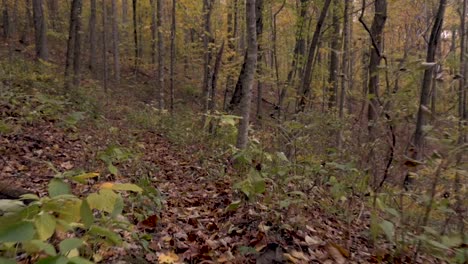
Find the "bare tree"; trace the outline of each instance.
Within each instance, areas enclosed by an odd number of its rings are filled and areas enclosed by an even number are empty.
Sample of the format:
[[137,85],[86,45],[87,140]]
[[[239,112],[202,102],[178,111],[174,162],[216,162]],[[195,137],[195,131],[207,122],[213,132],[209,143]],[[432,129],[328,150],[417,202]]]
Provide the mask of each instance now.
[[135,74],[139,73],[138,72],[138,68],[140,55],[139,50],[139,45],[138,40],[139,40],[138,36],[138,32],[137,13],[137,0],[132,0],[132,4],[133,10],[132,8],[133,14],[132,12],[133,22],[133,27],[134,47],[134,54],[135,54],[134,58],[135,62],[134,61]]
[[78,87],[79,81],[80,66],[81,40],[81,20],[82,0],[73,0],[71,8],[70,17],[69,33],[67,45],[66,61],[65,70],[65,88],[69,88],[72,84]]
[[459,143],[461,144],[467,141],[466,137],[466,133],[464,128],[468,119],[466,106],[467,102],[468,68],[468,62],[467,58],[468,54],[468,47],[467,43],[468,41],[466,24],[467,8],[467,0],[463,0],[463,3],[460,11],[460,75],[462,76],[459,81],[458,98],[458,102],[459,126]]
[[114,65],[113,63],[114,69],[114,80],[118,83],[120,80],[120,71],[119,40],[119,33],[118,24],[117,7],[116,0],[112,0],[111,2],[112,12],[112,35],[113,53]]
[[48,50],[47,37],[47,32],[45,19],[43,9],[42,0],[32,0],[33,6],[33,14],[34,24],[35,38],[36,56],[41,59],[48,60],[49,54]]
[[156,14],[157,4],[155,0],[150,0],[150,4],[151,8],[150,12],[151,12],[151,61],[152,65],[156,65],[157,57],[157,33],[158,27],[157,29]]
[[426,62],[429,66],[425,69],[421,88],[420,102],[417,116],[416,125],[413,143],[416,150],[414,158],[421,159],[423,151],[424,133],[423,128],[427,121],[427,116],[429,111],[430,93],[431,83],[433,79],[435,61],[435,57],[440,38],[447,1],[448,0],[440,0],[438,9],[431,32],[428,44]]
[[310,93],[310,87],[312,79],[313,66],[315,54],[316,50],[317,50],[320,38],[322,27],[330,6],[331,0],[326,0],[319,16],[314,34],[313,35],[312,40],[309,47],[309,52],[305,68],[299,89],[298,89],[300,93],[300,97],[296,111],[299,112],[304,111],[305,109],[307,99]]
[[248,142],[248,133],[250,118],[252,86],[253,84],[257,61],[257,51],[258,47],[256,29],[256,9],[255,0],[246,1],[246,14],[247,36],[247,51],[245,73],[244,77],[242,80],[242,88],[241,111],[242,118],[239,125],[238,131],[237,142],[236,146],[240,149],[246,149]]
[[211,66],[212,54],[212,49],[211,45],[214,41],[212,37],[211,26],[211,18],[214,2],[214,0],[203,0],[203,8],[204,24],[203,41],[204,57],[204,61],[203,70],[204,68],[203,77],[203,93],[205,106],[205,110],[209,110],[210,101],[215,99],[210,97],[211,80],[212,70]]
[[[352,23],[351,19],[351,4],[349,1],[345,1],[344,11],[343,30],[343,52],[341,72],[342,72],[340,97],[339,100],[339,119],[343,122],[344,114],[344,106],[346,98],[346,91],[350,88],[351,84],[351,77],[352,73],[350,70],[350,54],[351,30],[350,23]],[[342,146],[342,134],[343,130],[341,127],[337,136],[337,146],[340,150]]]
[[3,6],[2,11],[2,19],[3,33],[3,37],[6,39],[10,38],[10,33],[11,25],[10,20],[9,9],[8,4],[6,0],[3,0],[2,5]]
[[165,79],[164,72],[164,58],[163,54],[164,48],[164,43],[162,31],[162,19],[163,21],[162,14],[162,0],[157,0],[157,25],[158,47],[158,70],[159,86],[158,84],[159,90],[159,107],[160,109],[164,109],[165,105],[164,104],[164,77]]
[[263,85],[262,76],[264,71],[263,66],[264,68],[263,62],[264,54],[262,45],[263,23],[263,0],[256,0],[256,30],[258,47],[257,48],[257,73],[259,77],[257,84],[257,99],[256,116],[258,124],[261,125],[262,115],[262,107]]
[[49,19],[51,26],[54,31],[58,31],[59,29],[60,17],[58,0],[47,0],[47,6],[49,13]]
[[382,53],[383,45],[383,33],[387,17],[387,0],[376,0],[374,3],[374,18],[370,29],[369,30],[363,19],[365,5],[365,1],[363,1],[362,10],[359,20],[368,32],[371,41],[370,46],[371,51],[370,56],[368,72],[368,82],[367,91],[369,95],[368,115],[368,125],[369,141],[374,140],[374,122],[377,118],[378,114],[378,109],[380,108],[379,93],[379,79],[378,68],[383,57]]
[[176,8],[177,2],[178,1],[174,0],[172,1],[171,22],[171,33],[170,54],[170,108],[170,112],[173,113],[174,107],[174,86],[176,55],[176,49],[175,51],[176,45]]
[[96,0],[90,0],[90,10],[89,27],[88,25],[89,31],[89,61],[88,66],[90,71],[94,74],[96,69],[97,47],[96,25]]
[[104,90],[107,94],[108,90],[108,71],[107,50],[107,10],[106,3],[105,5],[106,0],[103,0],[102,3],[102,50],[103,70],[103,82]]
[[328,105],[329,109],[335,107],[338,95],[338,84],[339,58],[338,54],[340,50],[340,28],[338,11],[339,11],[338,1],[335,0],[334,3],[332,23],[332,26],[334,30],[332,39],[330,43],[330,47],[331,49],[330,53],[329,74],[329,78],[328,82],[329,86],[329,96]]

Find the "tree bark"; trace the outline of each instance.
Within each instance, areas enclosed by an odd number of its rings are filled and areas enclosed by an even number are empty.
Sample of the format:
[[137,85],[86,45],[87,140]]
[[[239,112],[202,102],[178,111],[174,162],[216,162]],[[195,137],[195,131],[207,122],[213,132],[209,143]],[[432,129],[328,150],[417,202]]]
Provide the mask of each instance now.
[[65,69],[65,88],[69,89],[73,83],[76,87],[79,83],[80,62],[81,42],[81,18],[82,0],[73,0],[70,13],[70,17],[69,34],[68,38],[67,47]]
[[133,27],[134,47],[134,62],[135,74],[139,73],[138,72],[139,58],[140,58],[138,40],[138,32],[137,13],[137,0],[132,0],[132,7],[133,14],[132,12],[133,22]]
[[467,58],[468,54],[467,35],[466,20],[467,12],[467,0],[463,0],[460,15],[460,76],[462,76],[459,81],[458,98],[458,104],[459,126],[459,138],[458,140],[460,144],[466,143],[467,141],[465,129],[467,120],[467,111],[466,106],[467,94],[468,62]]
[[49,12],[50,16],[49,17],[50,24],[53,30],[57,32],[59,31],[59,29],[58,25],[60,21],[59,11],[59,7],[58,0],[47,0],[47,5]]
[[[232,111],[238,107],[241,102],[243,94],[244,89],[242,85],[243,85],[243,81],[246,77],[244,76],[247,74],[246,69],[248,61],[248,50],[245,50],[244,57],[244,59],[238,79],[231,99],[228,108],[229,111]],[[257,5],[257,0],[256,2],[255,11],[258,12],[262,12],[262,9],[258,8]],[[258,33],[256,29],[256,40],[260,39],[259,32]],[[255,25],[257,30],[257,22],[261,21],[262,25],[261,27],[263,28],[263,24],[262,20],[256,20],[256,24]],[[262,15],[256,13],[255,16],[258,17]],[[257,48],[257,55],[258,53],[258,46]],[[263,0],[259,0],[262,1],[263,3]]]
[[251,98],[251,94],[257,61],[257,51],[258,47],[256,29],[256,9],[255,0],[246,1],[246,14],[247,36],[247,50],[245,74],[242,83],[243,94],[241,102],[241,114],[242,118],[239,125],[237,141],[236,147],[240,149],[246,149],[248,142],[248,131],[250,118]]
[[340,49],[340,27],[338,13],[339,9],[338,6],[338,2],[335,0],[334,3],[333,13],[332,24],[334,30],[332,39],[330,45],[331,49],[330,53],[329,76],[328,84],[330,89],[329,92],[328,108],[331,109],[336,106],[336,103],[338,95],[338,74],[339,60],[338,53]]
[[211,45],[213,41],[211,29],[211,18],[214,0],[203,0],[203,8],[204,24],[203,43],[204,57],[204,61],[203,70],[204,68],[203,77],[203,89],[202,91],[205,105],[203,110],[208,111],[209,109],[210,101],[215,99],[210,97],[211,80],[212,70],[211,66],[212,54]]
[[[341,72],[342,72],[341,85],[340,97],[339,102],[339,118],[341,122],[343,122],[344,116],[344,108],[346,97],[346,92],[350,86],[350,78],[352,73],[350,71],[350,48],[351,32],[350,23],[353,21],[350,21],[351,15],[350,10],[351,4],[349,1],[345,1],[343,27],[343,52]],[[342,136],[343,128],[340,128],[337,137],[337,146],[339,150],[342,148]]]
[[[424,133],[423,128],[427,121],[427,115],[430,99],[429,92],[430,94],[431,82],[435,67],[429,67],[424,71],[424,75],[421,87],[420,102],[418,111],[417,116],[416,125],[413,143],[416,150],[413,158],[420,159],[422,158],[423,151]],[[447,2],[447,0],[440,0],[438,9],[432,29],[428,44],[426,60],[426,63],[434,63],[437,49],[440,39],[440,35],[442,30],[443,20]]]
[[157,25],[158,47],[158,70],[159,86],[158,84],[159,90],[159,108],[163,110],[165,106],[164,101],[164,77],[165,79],[164,72],[164,64],[163,55],[164,47],[162,30],[162,0],[157,0]]
[[46,37],[47,32],[44,14],[43,9],[42,0],[32,0],[33,6],[33,18],[34,22],[35,40],[35,44],[36,54],[37,58],[44,60],[48,60],[49,55],[47,41],[47,35]]
[[105,5],[106,0],[103,0],[102,3],[102,46],[103,46],[102,50],[103,70],[103,87],[106,94],[108,91],[108,71],[107,50],[107,10],[106,3]]
[[2,12],[2,19],[3,33],[3,37],[6,39],[10,38],[10,26],[11,28],[9,10],[8,5],[6,0],[3,0],[2,5],[3,5]]
[[173,0],[172,3],[171,20],[172,18],[171,25],[171,32],[170,53],[170,90],[170,112],[173,113],[174,107],[174,82],[175,74],[176,52],[176,19],[176,9],[177,1]]
[[[236,20],[235,16],[237,16],[237,0],[230,0],[229,5],[229,9],[227,13],[227,41],[228,53],[227,62],[229,65],[232,64],[235,58],[234,53],[236,50],[235,40],[236,36]],[[227,98],[229,93],[232,88],[233,82],[233,78],[232,71],[228,71],[226,79],[226,86],[224,94],[223,103],[223,110],[227,110]]]
[[88,67],[91,73],[95,74],[96,69],[97,47],[96,24],[96,0],[91,0],[90,3],[90,7],[89,30],[89,40],[90,44],[89,49],[89,62]]
[[111,2],[112,12],[112,42],[113,46],[114,72],[114,81],[117,83],[121,82],[120,81],[120,62],[119,41],[119,33],[118,24],[117,9],[117,5],[116,0],[112,0]]
[[157,56],[157,31],[156,12],[157,7],[156,6],[157,4],[155,0],[150,0],[151,11],[151,63],[156,66]]
[[312,79],[313,66],[315,54],[319,43],[321,32],[322,27],[330,6],[331,0],[326,0],[323,7],[317,22],[316,28],[309,48],[309,52],[305,68],[299,89],[300,93],[300,98],[298,103],[297,112],[301,112],[305,110],[306,102],[308,97],[310,93],[310,87]]
[[257,48],[257,73],[259,77],[257,84],[257,100],[256,113],[257,123],[261,126],[262,114],[262,105],[263,85],[262,76],[264,71],[263,58],[264,57],[262,44],[263,24],[263,0],[256,0],[256,30],[258,47]]

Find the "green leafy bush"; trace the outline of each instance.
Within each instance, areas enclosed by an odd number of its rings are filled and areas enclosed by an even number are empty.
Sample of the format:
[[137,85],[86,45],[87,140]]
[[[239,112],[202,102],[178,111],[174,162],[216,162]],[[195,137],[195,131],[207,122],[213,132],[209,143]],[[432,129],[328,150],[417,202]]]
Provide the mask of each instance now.
[[73,263],[77,264],[92,263],[90,259],[97,260],[101,257],[93,250],[103,244],[112,245],[122,245],[122,239],[115,229],[129,229],[130,225],[121,215],[124,205],[123,197],[118,193],[122,191],[128,191],[140,193],[144,190],[133,184],[107,183],[102,184],[98,191],[91,193],[84,197],[80,197],[72,194],[70,185],[67,181],[83,182],[90,178],[98,177],[98,173],[87,173],[65,178],[53,178],[48,185],[48,196],[40,198],[29,193],[21,198],[31,202],[27,205],[15,200],[5,200],[0,205],[0,211],[4,213],[0,218],[0,254],[5,257],[2,261],[16,256],[21,253],[38,258],[37,263]]

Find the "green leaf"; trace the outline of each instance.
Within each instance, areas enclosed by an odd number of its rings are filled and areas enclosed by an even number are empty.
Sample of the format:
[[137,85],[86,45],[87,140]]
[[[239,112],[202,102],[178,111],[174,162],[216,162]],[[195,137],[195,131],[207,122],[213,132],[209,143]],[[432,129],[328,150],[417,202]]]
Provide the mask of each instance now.
[[87,200],[83,200],[80,209],[80,214],[82,221],[85,226],[85,228],[89,228],[94,222],[94,217],[91,209]]
[[86,173],[82,174],[72,177],[72,180],[76,181],[80,183],[85,183],[86,178],[87,179],[94,178],[99,176],[99,173]]
[[38,251],[42,251],[48,255],[52,256],[56,256],[56,254],[57,254],[55,249],[51,244],[44,242],[40,240],[32,240],[28,242],[37,248]]
[[33,239],[35,232],[33,224],[30,222],[21,221],[16,223],[15,223],[5,226],[0,227],[0,242],[21,242],[31,240]]
[[37,201],[41,199],[36,195],[34,194],[23,194],[25,195],[21,195],[21,200],[32,200]]
[[116,199],[114,208],[111,214],[111,218],[112,216],[113,218],[121,214],[123,210],[124,204],[122,197],[118,196],[117,195],[117,199]]
[[52,197],[65,194],[71,194],[71,190],[69,184],[68,184],[64,182],[60,179],[52,179],[49,184],[48,187],[49,196]]
[[116,167],[111,163],[109,164],[108,165],[108,169],[110,173],[116,176],[117,176],[119,172],[117,168],[118,167]]
[[107,238],[109,242],[110,242],[116,245],[120,245],[122,242],[120,236],[116,233],[108,229],[94,225],[90,227],[89,234],[100,236]]
[[94,263],[90,261],[81,257],[80,257],[76,256],[78,257],[73,257],[69,259],[69,263],[80,264],[92,264]]
[[276,152],[276,155],[278,159],[284,162],[289,162],[288,158],[286,156],[283,152]]
[[68,258],[64,256],[53,256],[45,258],[44,258],[35,263],[37,264],[67,264],[68,262]]
[[0,215],[2,216],[8,214],[14,213],[22,210],[25,206],[21,201],[14,200],[0,199]]
[[34,223],[35,223],[37,233],[40,240],[44,241],[48,239],[53,235],[55,231],[56,223],[55,218],[51,215],[44,212],[43,212],[36,216]]
[[238,200],[234,201],[226,207],[225,211],[229,212],[232,211],[236,211],[240,206],[242,202],[241,200]]
[[87,198],[90,208],[95,209],[101,210],[110,213],[112,213],[115,207],[116,201],[119,196],[114,192],[112,190],[106,189],[102,189],[98,193],[94,193],[90,194]]
[[383,220],[379,225],[380,227],[383,231],[389,240],[392,241],[394,240],[394,236],[395,230],[394,225],[393,223],[386,220]]
[[138,193],[142,193],[143,191],[143,189],[138,186],[134,184],[124,183],[126,184],[116,183],[115,185],[114,183],[111,189],[115,190],[124,191],[133,191]]
[[83,240],[76,238],[70,238],[64,240],[59,243],[59,247],[60,253],[64,255],[66,254],[73,249],[79,248],[84,243]]

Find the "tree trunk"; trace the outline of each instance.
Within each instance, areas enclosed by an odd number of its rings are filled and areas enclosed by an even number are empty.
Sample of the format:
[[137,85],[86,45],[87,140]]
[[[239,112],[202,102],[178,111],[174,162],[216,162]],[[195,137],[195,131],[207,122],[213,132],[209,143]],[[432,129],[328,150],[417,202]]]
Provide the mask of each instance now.
[[[236,49],[235,47],[236,29],[235,31],[236,25],[235,17],[237,14],[237,0],[230,0],[229,5],[229,9],[227,13],[227,30],[228,52],[227,63],[228,65],[232,64],[235,58],[234,53]],[[227,99],[229,92],[232,88],[233,83],[233,79],[232,72],[228,70],[226,80],[226,86],[223,101],[223,110],[226,110],[227,106]]]
[[210,97],[211,80],[212,70],[211,65],[212,53],[210,45],[213,41],[211,29],[211,18],[214,0],[203,0],[203,8],[204,24],[203,43],[204,57],[204,61],[203,70],[204,68],[203,77],[203,92],[205,107],[204,105],[204,110],[207,111],[209,110],[210,101],[215,99]]
[[90,3],[90,7],[89,30],[89,40],[90,44],[89,51],[89,63],[88,67],[92,74],[95,74],[96,69],[97,47],[96,25],[96,0],[91,0]]
[[[423,151],[424,133],[423,128],[427,121],[427,115],[430,99],[429,92],[430,94],[431,82],[435,67],[428,67],[424,72],[423,83],[422,81],[419,109],[418,109],[416,125],[413,144],[416,150],[413,158],[418,159],[422,158]],[[428,44],[427,54],[426,59],[426,63],[435,63],[435,57],[442,29],[444,15],[446,7],[447,0],[440,0],[438,9],[432,29]]]
[[75,24],[76,22],[75,28],[76,26],[75,33],[76,37],[75,38],[74,47],[73,52],[74,50],[73,59],[73,86],[78,87],[80,82],[81,54],[81,37],[82,33],[81,24],[82,2],[82,0],[74,0],[79,3],[77,3],[77,11],[76,9],[77,14]]
[[159,92],[159,107],[160,109],[164,109],[164,75],[164,66],[163,53],[164,49],[162,29],[162,0],[157,0],[157,26],[158,48],[158,62]]
[[3,0],[2,6],[3,5],[2,15],[3,37],[6,39],[10,38],[10,28],[11,26],[10,21],[10,17],[9,12],[8,5],[6,0]]
[[468,62],[467,58],[468,54],[467,35],[466,21],[467,11],[467,0],[464,0],[462,6],[460,14],[460,76],[462,76],[459,81],[458,98],[458,104],[459,126],[459,143],[462,144],[467,142],[465,129],[467,120],[467,111],[466,106],[467,94]]
[[[228,110],[233,111],[241,102],[243,94],[244,89],[242,85],[243,85],[243,81],[246,77],[244,76],[247,74],[246,69],[248,61],[248,50],[245,50],[244,57],[244,61],[242,65],[240,73],[231,99],[228,108]],[[256,12],[260,12],[263,10],[258,8],[256,3],[255,10]],[[259,32],[258,33],[256,29],[256,39],[260,39]],[[258,17],[262,15],[256,13],[255,16]],[[256,20],[256,24],[255,25],[257,30],[257,22],[260,22]],[[260,27],[263,27],[263,23],[262,21],[262,26]],[[264,0],[259,0],[262,1]],[[258,49],[257,52],[258,54]]]
[[258,46],[257,42],[256,25],[256,9],[255,0],[248,0],[246,3],[246,14],[247,36],[247,50],[245,74],[242,83],[243,94],[241,102],[241,114],[242,118],[239,125],[237,141],[236,147],[240,149],[246,149],[248,142],[248,131],[250,118],[251,98],[251,94],[257,61],[257,50]]
[[371,41],[370,48],[371,49],[369,65],[369,70],[368,97],[370,98],[368,106],[368,126],[369,140],[373,142],[374,136],[374,123],[378,115],[378,109],[380,108],[379,95],[379,75],[378,68],[382,59],[383,45],[383,33],[387,17],[387,0],[376,0],[374,3],[375,12],[373,22],[369,33]]
[[[66,59],[65,70],[65,88],[68,89],[70,88],[72,84],[77,86],[79,82],[80,61],[80,57],[81,27],[81,18],[82,0],[73,0],[70,13],[70,18],[69,33],[67,45]],[[73,71],[73,77],[72,74],[72,69]]]
[[[342,71],[341,86],[340,96],[339,103],[339,118],[341,122],[343,122],[344,114],[345,95],[350,86],[350,81],[351,73],[349,68],[350,62],[350,44],[351,40],[350,29],[350,23],[353,21],[350,21],[351,16],[350,9],[350,1],[345,1],[344,13],[343,28],[343,42],[344,40],[343,49],[342,66],[341,73]],[[337,146],[339,150],[342,148],[342,136],[343,128],[340,128],[337,137]]]
[[30,44],[29,43],[29,36],[30,30],[33,26],[34,24],[31,13],[30,6],[30,0],[25,0],[25,14],[24,12],[25,20],[24,26],[22,29],[21,35],[20,42],[26,45]]
[[114,69],[114,79],[118,84],[120,81],[120,68],[119,37],[118,21],[117,12],[117,7],[116,0],[112,0],[111,2],[112,10],[112,29],[113,47]]
[[133,10],[132,8],[133,14],[132,12],[133,22],[133,27],[134,47],[134,62],[135,74],[139,73],[138,72],[139,59],[140,55],[139,53],[138,38],[138,33],[137,14],[137,0],[132,0],[132,4]]
[[298,21],[296,26],[297,30],[295,36],[295,44],[293,58],[292,62],[291,67],[288,73],[287,80],[288,85],[294,85],[293,79],[297,72],[302,73],[302,66],[304,58],[305,52],[305,48],[304,29],[307,12],[308,8],[309,0],[300,0],[300,5],[299,16]]
[[102,43],[103,47],[102,50],[103,70],[103,84],[105,93],[109,92],[108,91],[108,71],[107,50],[107,8],[105,2],[107,1],[103,0],[102,3]]
[[173,113],[174,107],[174,82],[175,74],[176,52],[175,50],[176,46],[176,42],[175,44],[176,36],[176,8],[177,2],[178,1],[174,0],[172,2],[171,20],[172,18],[171,27],[171,33],[170,54],[170,106],[170,112]]
[[151,8],[150,12],[151,12],[151,61],[152,65],[156,65],[157,57],[157,31],[156,12],[157,7],[156,6],[157,4],[155,0],[150,0],[150,4]]
[[338,2],[335,0],[334,5],[332,22],[334,31],[332,39],[330,45],[331,49],[329,69],[329,78],[328,83],[330,88],[329,93],[328,107],[331,111],[331,109],[336,106],[336,102],[338,95],[338,72],[339,60],[338,53],[340,49],[340,41],[339,43],[340,35],[340,27],[338,13],[339,9],[338,6]]
[[322,26],[327,14],[331,1],[332,0],[326,0],[323,7],[317,22],[316,28],[309,48],[309,52],[305,68],[302,79],[300,88],[298,89],[300,92],[300,97],[298,105],[297,112],[301,112],[305,110],[306,102],[308,97],[310,93],[310,87],[312,79],[313,66],[315,54],[318,46],[321,33]]
[[58,0],[47,0],[47,5],[49,12],[50,16],[49,17],[50,24],[53,30],[57,32],[59,31],[59,29],[58,25],[60,21],[59,12],[59,7]]
[[48,60],[49,55],[48,52],[47,39],[47,35],[46,37],[47,32],[45,20],[42,3],[42,0],[32,0],[33,6],[33,17],[34,21],[35,39],[35,44],[36,54],[37,58],[44,60]]
[[257,73],[259,78],[257,84],[257,97],[256,116],[258,124],[261,125],[262,115],[262,106],[261,108],[262,103],[263,85],[262,76],[264,71],[263,68],[264,67],[263,62],[263,57],[264,57],[262,45],[263,23],[263,0],[256,0],[256,30],[258,47],[257,48]]
[[209,109],[209,113],[213,113],[216,107],[216,102],[215,97],[216,99],[217,86],[217,82],[220,68],[221,68],[222,57],[224,50],[224,41],[223,41],[219,50],[216,57],[215,64],[213,69],[213,73],[211,77],[212,78],[211,82],[210,97],[213,100],[210,100]]

